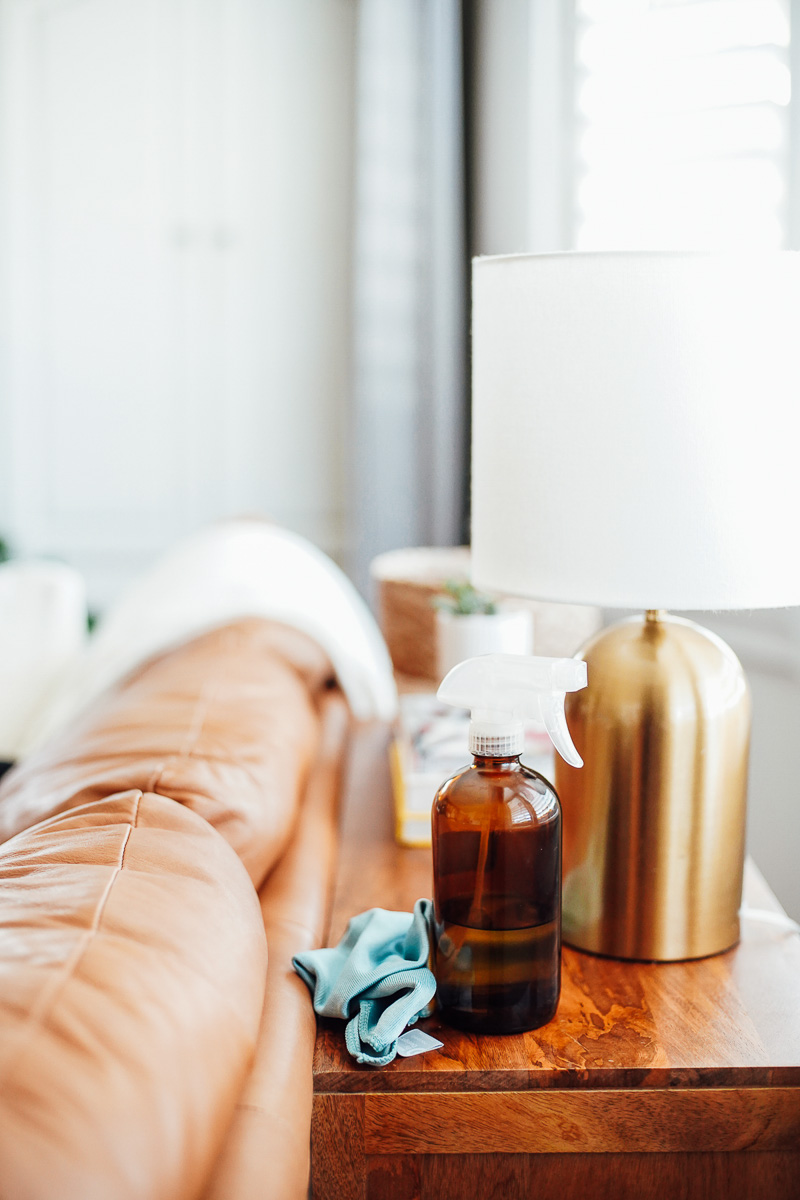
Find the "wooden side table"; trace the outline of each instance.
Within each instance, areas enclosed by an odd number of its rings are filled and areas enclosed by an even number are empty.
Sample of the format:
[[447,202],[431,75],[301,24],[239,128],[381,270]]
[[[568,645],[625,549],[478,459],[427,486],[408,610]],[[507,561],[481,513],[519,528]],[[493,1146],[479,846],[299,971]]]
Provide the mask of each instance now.
[[[434,1016],[421,1025],[445,1043],[443,1049],[377,1069],[357,1066],[346,1053],[341,1022],[320,1022],[315,1056],[312,1137],[313,1200],[528,1200],[648,1200],[761,1200],[795,1200],[800,1194],[800,937],[763,922],[744,920],[741,945],[722,956],[681,964],[630,964],[564,949],[561,1003],[554,1021],[536,1032],[512,1037],[478,1037],[449,1029]],[[343,816],[342,849],[330,930],[330,943],[339,940],[350,916],[372,906],[410,910],[416,897],[431,894],[430,851],[401,849],[394,844],[384,730],[364,730],[354,748]],[[746,897],[752,907],[781,910],[754,867],[748,867]]]

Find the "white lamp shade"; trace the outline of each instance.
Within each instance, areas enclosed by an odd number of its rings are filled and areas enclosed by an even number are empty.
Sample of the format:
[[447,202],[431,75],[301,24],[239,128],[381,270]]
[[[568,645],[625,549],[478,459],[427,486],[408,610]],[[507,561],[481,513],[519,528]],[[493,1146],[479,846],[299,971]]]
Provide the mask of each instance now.
[[475,584],[537,598],[620,607],[689,609],[754,608],[800,604],[800,254],[598,254],[528,255],[474,260],[473,331],[472,567]]

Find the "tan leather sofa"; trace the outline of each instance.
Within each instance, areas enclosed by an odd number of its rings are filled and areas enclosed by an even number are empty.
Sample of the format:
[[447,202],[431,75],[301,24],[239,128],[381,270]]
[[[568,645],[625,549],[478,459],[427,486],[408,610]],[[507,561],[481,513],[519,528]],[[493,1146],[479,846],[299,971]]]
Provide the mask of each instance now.
[[0,791],[0,1192],[1,1200],[263,1200],[306,1196],[315,1022],[306,988],[291,969],[291,954],[323,943],[337,841],[337,795],[350,718],[325,653],[306,635],[264,619],[250,617],[221,628],[145,664],[5,778]]

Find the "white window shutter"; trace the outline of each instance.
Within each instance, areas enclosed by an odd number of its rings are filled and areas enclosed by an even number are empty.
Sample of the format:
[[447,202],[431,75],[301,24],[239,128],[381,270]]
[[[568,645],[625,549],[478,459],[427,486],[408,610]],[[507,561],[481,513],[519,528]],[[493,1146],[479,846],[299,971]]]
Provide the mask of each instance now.
[[790,17],[788,0],[685,0],[681,3],[652,0],[576,0],[574,99],[575,127],[574,226],[576,249],[719,249],[727,247],[778,248],[788,245],[790,156]]

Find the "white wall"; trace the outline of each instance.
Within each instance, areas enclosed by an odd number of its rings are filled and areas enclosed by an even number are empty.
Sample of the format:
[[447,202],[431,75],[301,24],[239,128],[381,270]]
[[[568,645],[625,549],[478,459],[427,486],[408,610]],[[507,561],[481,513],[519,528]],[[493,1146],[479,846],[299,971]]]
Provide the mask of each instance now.
[[0,491],[0,528],[22,553],[58,554],[87,573],[92,604],[102,606],[139,567],[177,536],[212,518],[231,512],[263,511],[338,555],[342,548],[345,500],[344,434],[348,379],[351,176],[355,2],[343,0],[0,0],[0,147],[6,202],[0,213],[4,274],[1,435],[7,453]]
[[749,779],[747,848],[789,914],[800,920],[800,794],[800,609],[761,612],[720,614],[691,614],[724,637],[740,657],[750,682],[753,702],[753,723]]
[[752,670],[749,674],[754,704],[754,721],[748,806],[748,848],[786,909],[795,919],[800,920],[800,873],[798,867],[800,844],[800,738],[796,735],[800,725],[800,681]]

